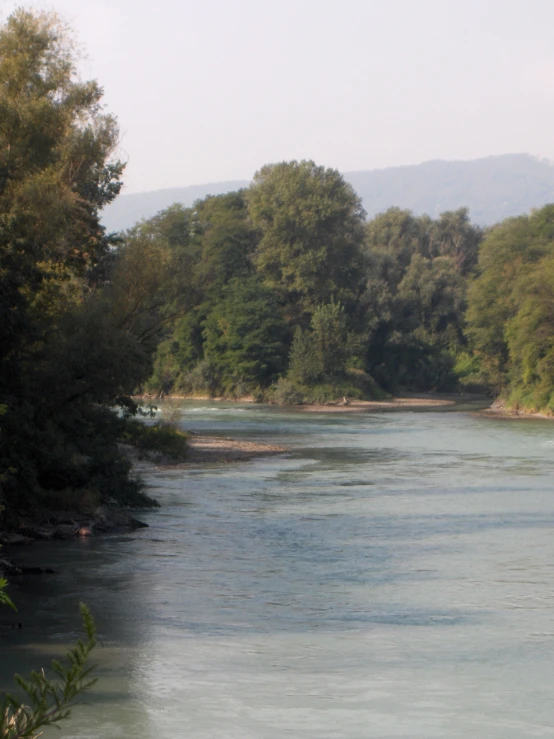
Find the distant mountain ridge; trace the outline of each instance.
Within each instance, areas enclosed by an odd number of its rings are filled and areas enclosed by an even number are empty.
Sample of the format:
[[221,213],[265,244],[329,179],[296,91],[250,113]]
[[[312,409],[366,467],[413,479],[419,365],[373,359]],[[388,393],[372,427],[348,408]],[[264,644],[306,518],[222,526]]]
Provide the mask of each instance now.
[[[472,220],[483,226],[491,225],[508,217],[522,214],[554,201],[554,166],[547,161],[525,154],[507,154],[466,161],[453,161],[435,160],[416,165],[343,173],[345,180],[350,182],[359,195],[370,218],[392,206],[411,210],[418,215],[426,213],[434,218],[443,211],[468,206]],[[127,229],[142,219],[150,217],[177,201],[189,207],[196,200],[211,194],[216,195],[248,186],[246,179],[158,190],[133,194],[124,194],[104,210],[103,222],[109,232]]]

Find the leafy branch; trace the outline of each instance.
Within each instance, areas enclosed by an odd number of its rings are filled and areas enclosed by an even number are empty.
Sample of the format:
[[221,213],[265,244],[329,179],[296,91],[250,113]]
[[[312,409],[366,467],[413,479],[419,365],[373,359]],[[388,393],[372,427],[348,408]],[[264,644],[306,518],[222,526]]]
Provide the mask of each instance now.
[[4,605],[10,607],[12,610],[17,611],[17,609],[14,604],[9,597],[4,591],[4,590],[7,585],[7,580],[3,578],[0,578],[0,605]]
[[[14,680],[25,696],[24,702],[7,693],[0,704],[0,739],[12,739],[35,738],[41,735],[38,729],[55,724],[68,717],[77,697],[95,683],[96,679],[90,677],[93,667],[88,664],[90,654],[96,643],[96,628],[89,610],[84,604],[79,604],[85,632],[85,639],[77,641],[76,645],[67,651],[64,663],[53,660],[50,667],[57,677],[51,680],[47,678],[43,670],[32,672],[28,679],[16,674]],[[6,597],[0,590],[0,596]]]

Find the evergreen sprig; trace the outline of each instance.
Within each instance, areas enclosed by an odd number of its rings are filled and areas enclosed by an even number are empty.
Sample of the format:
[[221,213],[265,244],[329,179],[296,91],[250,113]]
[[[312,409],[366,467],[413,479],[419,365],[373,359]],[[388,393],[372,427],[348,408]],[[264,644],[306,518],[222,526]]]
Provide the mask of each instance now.
[[4,591],[8,583],[6,579],[0,577],[0,605],[4,605],[10,607],[12,610],[17,611],[16,607],[8,595]]
[[68,650],[63,663],[56,660],[52,660],[51,667],[56,677],[50,680],[43,670],[32,672],[28,679],[16,674],[14,680],[25,696],[24,702],[10,694],[6,695],[0,705],[0,739],[20,739],[40,736],[39,728],[56,724],[69,716],[76,697],[96,683],[96,679],[91,677],[91,671],[95,668],[88,663],[90,654],[96,643],[96,627],[89,610],[84,604],[79,604],[85,633],[85,640],[79,639],[74,647]]

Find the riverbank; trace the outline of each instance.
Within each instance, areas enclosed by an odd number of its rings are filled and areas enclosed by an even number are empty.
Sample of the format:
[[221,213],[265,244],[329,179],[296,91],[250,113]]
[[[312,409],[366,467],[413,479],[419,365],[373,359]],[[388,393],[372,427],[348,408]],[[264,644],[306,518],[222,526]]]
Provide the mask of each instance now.
[[425,398],[395,398],[385,401],[365,401],[353,400],[341,401],[334,403],[304,405],[294,406],[299,410],[307,412],[346,413],[369,411],[392,410],[401,410],[419,408],[426,408],[450,406],[455,405],[457,401],[453,399]]
[[[0,531],[0,545],[12,546],[23,545],[39,540],[60,540],[131,531],[147,526],[132,515],[125,509],[102,506],[87,510],[55,511],[51,510],[39,511],[32,517],[28,515],[20,517],[17,526],[5,531]],[[139,475],[165,468],[184,468],[197,465],[224,464],[248,461],[253,459],[286,453],[289,449],[277,445],[219,437],[192,434],[188,442],[189,448],[186,460],[178,462],[159,452],[148,452],[140,451],[126,444],[120,446],[132,463],[135,473]],[[0,560],[0,573],[14,574],[14,569],[8,570],[7,560]]]
[[257,458],[286,453],[288,449],[282,446],[222,437],[191,434],[188,443],[188,451],[186,461],[176,462],[165,455],[157,453],[138,454],[135,449],[128,452],[134,468],[138,474],[146,473],[155,469],[164,468],[184,468],[194,465],[229,463],[247,461]]
[[[473,393],[457,394],[448,394],[430,393],[424,396],[414,395],[394,397],[387,400],[359,400],[342,398],[322,403],[304,403],[288,405],[285,404],[281,407],[304,412],[319,412],[346,413],[366,411],[397,410],[453,406],[461,402],[486,399],[486,395]],[[246,403],[257,404],[256,400],[250,395],[238,398],[199,396],[169,395],[156,399],[150,396],[142,396],[134,398],[139,401],[157,402],[170,405],[176,402],[198,400],[214,402],[239,403]],[[273,402],[268,405],[278,405]]]
[[501,418],[519,420],[533,419],[554,420],[554,415],[550,415],[546,413],[530,411],[518,407],[514,408],[506,406],[504,402],[505,401],[497,400],[487,409],[479,411],[477,415],[493,418]]
[[189,441],[189,452],[185,465],[211,463],[227,463],[247,461],[257,458],[282,454],[289,451],[286,447],[258,442],[247,441],[228,438],[198,435],[193,435]]

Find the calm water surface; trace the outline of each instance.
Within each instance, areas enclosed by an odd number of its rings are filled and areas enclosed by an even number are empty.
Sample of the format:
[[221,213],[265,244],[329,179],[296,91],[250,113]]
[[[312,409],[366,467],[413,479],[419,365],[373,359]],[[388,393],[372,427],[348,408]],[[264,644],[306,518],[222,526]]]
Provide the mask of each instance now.
[[75,739],[145,739],[178,737],[200,739],[386,739],[395,737],[523,739],[554,736],[554,423],[537,421],[505,422],[458,412],[404,412],[355,415],[306,414],[256,407],[188,403],[183,421],[190,430],[281,443],[291,448],[292,454],[233,465],[158,471],[147,478],[163,509],[143,517],[151,527],[132,535],[29,547],[21,551],[21,560],[55,567],[58,575],[19,579],[10,590],[21,607],[24,630],[0,634],[0,684],[15,670],[42,664],[75,637],[79,626],[76,602],[85,600],[97,618],[102,644],[97,651],[99,683],[58,736]]

